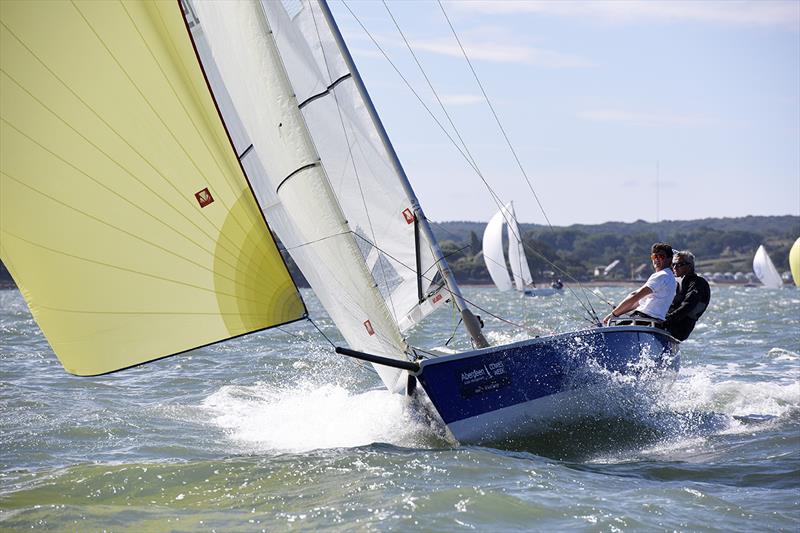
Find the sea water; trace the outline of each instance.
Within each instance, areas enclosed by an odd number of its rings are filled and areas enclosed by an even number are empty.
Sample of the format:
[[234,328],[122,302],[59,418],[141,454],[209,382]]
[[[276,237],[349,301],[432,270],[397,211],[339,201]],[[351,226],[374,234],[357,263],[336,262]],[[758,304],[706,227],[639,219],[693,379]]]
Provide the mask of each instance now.
[[[334,353],[328,340],[305,322],[244,337],[107,376],[80,379],[64,372],[15,289],[0,291],[0,530],[103,531],[556,531],[800,531],[800,290],[713,286],[710,308],[681,350],[682,368],[671,386],[645,390],[612,375],[599,375],[588,394],[605,415],[598,419],[559,422],[525,438],[479,446],[454,443],[438,422],[409,408],[405,398],[387,393],[371,368]],[[591,326],[571,292],[551,297],[523,298],[484,288],[467,288],[464,295],[478,306],[493,344]],[[455,317],[445,310],[412,334],[414,345],[460,350],[470,347]],[[311,292],[302,291],[312,318],[333,344],[342,342]],[[631,287],[598,287],[591,302],[601,315]]]

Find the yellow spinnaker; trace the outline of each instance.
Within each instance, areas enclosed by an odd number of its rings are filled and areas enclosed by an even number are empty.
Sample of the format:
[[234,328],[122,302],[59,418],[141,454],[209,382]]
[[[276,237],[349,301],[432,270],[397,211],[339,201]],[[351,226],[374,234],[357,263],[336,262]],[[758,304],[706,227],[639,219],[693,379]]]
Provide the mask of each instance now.
[[33,315],[65,368],[76,375],[96,375],[139,364],[217,341],[301,318],[306,312],[242,172],[200,68],[178,2],[60,1],[2,1],[0,10],[0,254],[24,296]]
[[798,238],[791,247],[789,255],[789,261],[791,273],[796,286],[800,287],[800,238]]

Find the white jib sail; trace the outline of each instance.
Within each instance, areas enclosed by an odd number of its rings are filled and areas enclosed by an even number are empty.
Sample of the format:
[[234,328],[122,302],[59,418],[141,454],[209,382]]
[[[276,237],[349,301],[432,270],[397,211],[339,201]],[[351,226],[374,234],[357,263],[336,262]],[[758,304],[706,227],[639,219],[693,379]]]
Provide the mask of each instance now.
[[524,291],[525,288],[532,283],[532,278],[523,245],[522,237],[517,223],[512,201],[504,207],[505,213],[505,218],[508,230],[509,247],[508,250],[509,261],[515,286],[518,291]]
[[[406,346],[396,322],[417,303],[402,308],[387,305],[398,285],[403,284],[402,267],[413,267],[413,225],[406,222],[400,200],[395,210],[397,226],[412,234],[411,256],[398,254],[400,265],[391,265],[398,276],[392,278],[382,254],[377,254],[375,248],[385,249],[386,244],[376,238],[376,223],[389,224],[389,215],[370,212],[358,218],[347,209],[355,202],[386,196],[371,175],[389,166],[383,161],[367,158],[369,133],[360,122],[353,120],[351,135],[312,135],[318,122],[343,125],[338,116],[345,106],[323,105],[334,94],[356,91],[341,80],[333,90],[326,71],[321,70],[313,55],[329,48],[318,39],[283,45],[279,54],[276,44],[297,33],[291,22],[312,24],[306,31],[317,33],[313,23],[322,23],[322,18],[307,17],[298,21],[298,12],[287,12],[283,2],[250,2],[197,2],[193,4],[228,92],[265,170],[261,179],[250,179],[268,219],[352,349],[403,359]],[[376,365],[379,374],[389,390],[398,391],[404,388],[403,371]],[[346,180],[353,159],[367,159],[363,177],[354,184]],[[286,76],[298,68],[297,64],[304,65],[294,77],[307,81],[307,86]],[[309,6],[293,2],[290,6],[301,13]],[[375,276],[376,272],[387,273],[380,281]],[[265,14],[272,14],[279,21],[267,20]],[[394,284],[379,284],[390,279]],[[381,290],[388,286],[385,298]]]
[[780,275],[772,262],[763,245],[759,245],[753,260],[753,269],[756,276],[766,287],[773,288],[781,288],[783,285]]
[[504,257],[502,242],[502,233],[504,222],[504,213],[501,209],[490,220],[485,229],[483,237],[483,254],[485,263],[491,277],[498,290],[505,291],[512,289],[512,283]]

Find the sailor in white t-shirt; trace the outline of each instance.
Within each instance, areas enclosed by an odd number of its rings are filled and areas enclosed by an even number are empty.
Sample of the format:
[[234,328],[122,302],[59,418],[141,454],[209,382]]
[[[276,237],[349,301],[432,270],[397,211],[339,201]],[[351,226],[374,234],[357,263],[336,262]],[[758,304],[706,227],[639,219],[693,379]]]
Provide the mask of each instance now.
[[655,271],[648,279],[643,286],[630,294],[611,311],[603,320],[603,324],[607,324],[612,318],[616,318],[626,313],[631,313],[632,316],[643,316],[663,321],[676,293],[677,282],[671,269],[671,263],[673,254],[672,247],[665,243],[654,243],[651,250],[651,258]]

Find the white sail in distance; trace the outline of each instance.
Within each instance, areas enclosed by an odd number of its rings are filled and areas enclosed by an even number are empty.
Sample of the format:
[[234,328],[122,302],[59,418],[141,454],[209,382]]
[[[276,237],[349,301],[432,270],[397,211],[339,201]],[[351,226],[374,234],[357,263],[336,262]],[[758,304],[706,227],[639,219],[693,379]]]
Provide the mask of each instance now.
[[499,291],[506,291],[512,289],[512,281],[509,274],[504,255],[502,243],[502,232],[504,224],[504,219],[503,210],[499,211],[491,218],[484,231],[482,244],[484,261],[491,278]]
[[[483,237],[483,248],[484,260],[490,275],[496,287],[501,291],[507,291],[514,287],[519,291],[524,291],[526,287],[532,283],[532,279],[513,207],[513,201],[502,207],[492,218],[485,229]],[[503,248],[503,226],[507,227],[508,233],[508,261],[511,268],[510,273],[505,260]]]
[[772,262],[763,245],[759,245],[753,260],[753,269],[756,276],[764,286],[771,288],[782,288],[783,282],[777,270]]
[[[427,242],[415,240],[415,216],[390,161],[316,2],[244,2],[196,2],[194,7],[227,90],[265,172],[262,179],[250,178],[265,214],[352,349],[403,359],[406,346],[401,333],[446,300],[440,293],[428,297],[435,272],[433,257]],[[383,366],[376,367],[389,390],[401,389],[400,371]]]

